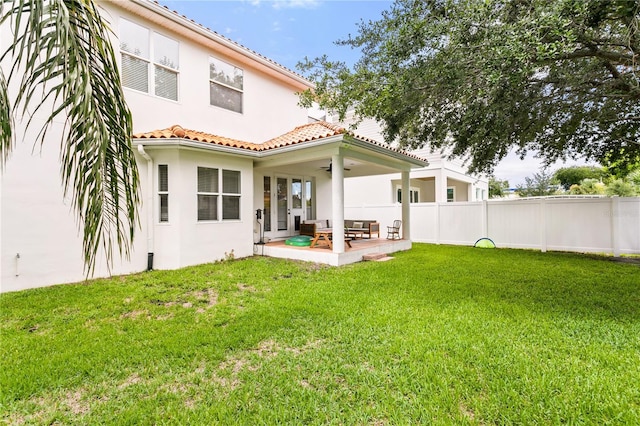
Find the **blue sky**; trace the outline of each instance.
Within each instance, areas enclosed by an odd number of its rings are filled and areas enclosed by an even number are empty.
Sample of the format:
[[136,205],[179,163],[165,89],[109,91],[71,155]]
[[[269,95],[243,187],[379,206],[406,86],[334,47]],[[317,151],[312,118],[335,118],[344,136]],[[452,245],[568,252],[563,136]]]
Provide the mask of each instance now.
[[[161,4],[250,49],[295,71],[296,64],[305,57],[314,58],[327,54],[331,60],[340,60],[352,64],[359,58],[360,53],[345,46],[335,46],[334,41],[347,38],[349,34],[357,34],[360,21],[378,20],[381,16],[382,11],[390,8],[393,2],[389,0],[157,0]],[[497,166],[494,174],[499,179],[509,181],[511,187],[524,183],[524,177],[530,177],[540,169],[541,162],[530,155],[521,161],[515,154],[511,154]],[[558,163],[551,166],[551,172],[561,167],[585,163],[581,161],[570,161],[566,164]]]
[[159,0],[160,4],[164,5],[229,38],[293,70],[298,62],[305,57],[314,58],[327,54],[331,59],[344,61],[351,64],[358,59],[360,53],[345,46],[336,46],[333,42],[339,39],[347,38],[349,34],[357,34],[358,22],[380,19],[382,10],[390,8],[392,1],[388,0],[237,0]]

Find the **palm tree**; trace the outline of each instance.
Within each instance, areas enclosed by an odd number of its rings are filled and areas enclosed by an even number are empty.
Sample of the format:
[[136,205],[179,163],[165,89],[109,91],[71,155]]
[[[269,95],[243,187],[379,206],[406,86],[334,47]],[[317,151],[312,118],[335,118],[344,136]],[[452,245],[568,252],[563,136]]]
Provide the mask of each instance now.
[[[0,25],[12,25],[14,35],[10,46],[0,59],[9,59],[13,65],[9,71],[0,71],[0,164],[3,168],[14,146],[13,116],[29,117],[27,127],[32,125],[28,106],[36,105],[34,111],[40,110],[46,100],[54,100],[54,106],[38,133],[37,142],[45,144],[48,131],[56,118],[61,117],[65,120],[63,139],[61,145],[61,174],[65,196],[71,193],[72,205],[82,225],[85,268],[87,275],[94,273],[97,254],[103,248],[108,265],[112,265],[114,249],[116,245],[121,256],[129,257],[134,234],[138,224],[139,182],[137,167],[131,146],[132,118],[123,96],[115,55],[109,40],[110,31],[92,0],[0,0]],[[8,88],[13,79],[18,79],[20,90],[14,100],[10,98]]]

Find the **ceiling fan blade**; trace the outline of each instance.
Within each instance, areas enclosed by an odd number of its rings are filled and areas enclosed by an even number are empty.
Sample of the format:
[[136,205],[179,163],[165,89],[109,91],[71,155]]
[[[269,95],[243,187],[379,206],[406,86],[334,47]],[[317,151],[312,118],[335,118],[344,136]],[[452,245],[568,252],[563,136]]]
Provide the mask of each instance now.
[[[321,167],[320,168],[325,170],[330,173],[332,172],[332,164],[330,161],[329,166],[325,166]],[[349,171],[352,169],[344,167],[343,170],[345,171]]]

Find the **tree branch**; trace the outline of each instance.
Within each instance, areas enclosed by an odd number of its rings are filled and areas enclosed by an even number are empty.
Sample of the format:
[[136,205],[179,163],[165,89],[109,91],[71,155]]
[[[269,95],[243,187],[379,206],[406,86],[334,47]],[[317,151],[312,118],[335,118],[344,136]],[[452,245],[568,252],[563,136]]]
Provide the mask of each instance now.
[[622,64],[633,61],[635,55],[626,54],[598,49],[595,45],[594,46],[573,51],[575,52],[566,53],[550,59],[544,62],[560,60],[570,60],[589,57],[594,57],[611,61]]

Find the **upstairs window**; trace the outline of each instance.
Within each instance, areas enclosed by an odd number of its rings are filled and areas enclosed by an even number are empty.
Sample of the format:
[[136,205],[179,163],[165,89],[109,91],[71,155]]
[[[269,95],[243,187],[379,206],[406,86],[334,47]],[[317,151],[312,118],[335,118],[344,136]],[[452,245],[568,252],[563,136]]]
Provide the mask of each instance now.
[[120,36],[121,62],[123,86],[148,93],[149,89],[150,37],[150,33],[148,29],[135,24],[129,21],[122,19],[120,25]]
[[146,93],[151,93],[163,98],[178,101],[178,93],[179,46],[178,42],[146,28],[121,18],[120,29],[120,41],[122,77],[123,86]]
[[178,72],[179,46],[177,42],[158,33],[154,33],[153,41],[154,54],[155,95],[161,97],[177,101],[178,99]]
[[232,65],[215,58],[209,58],[210,90],[210,103],[211,105],[227,109],[239,113],[243,113],[243,70]]

